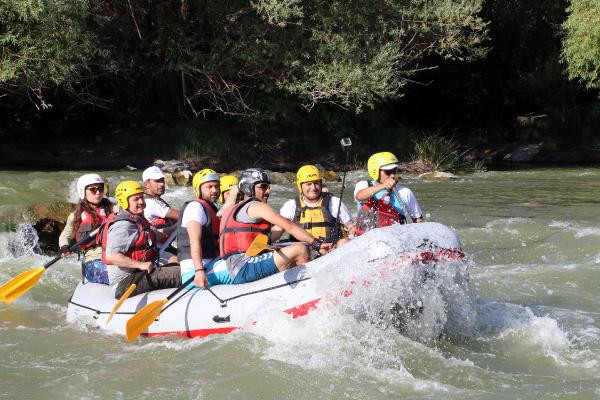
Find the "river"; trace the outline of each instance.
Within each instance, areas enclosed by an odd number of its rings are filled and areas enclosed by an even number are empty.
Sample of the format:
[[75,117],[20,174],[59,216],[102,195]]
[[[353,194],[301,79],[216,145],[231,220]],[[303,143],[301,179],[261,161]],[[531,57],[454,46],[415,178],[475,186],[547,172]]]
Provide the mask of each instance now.
[[[480,173],[449,181],[425,181],[408,177],[403,180],[417,195],[428,220],[443,223],[458,232],[470,261],[470,275],[476,291],[474,331],[430,341],[413,340],[395,331],[347,316],[324,320],[306,318],[274,323],[266,327],[203,339],[161,338],[141,338],[129,344],[123,337],[105,335],[86,326],[66,323],[66,303],[80,276],[77,259],[63,260],[47,270],[35,288],[10,305],[0,304],[0,399],[148,399],[152,398],[235,399],[279,398],[374,399],[515,399],[548,398],[583,399],[600,398],[600,168],[584,167],[580,168],[540,168]],[[75,200],[74,181],[82,172],[26,172],[0,171],[0,215],[5,215],[21,204],[49,200]],[[0,283],[50,259],[33,253],[30,242],[6,230],[0,234]],[[277,207],[294,194],[295,185],[277,174],[270,203]],[[191,188],[169,188],[165,198],[176,206],[191,198]],[[137,172],[103,171],[113,189],[122,178],[140,178]],[[362,170],[348,173],[349,186],[344,193],[345,204],[351,204],[353,184],[367,176]],[[17,243],[21,249],[17,258],[8,249]],[[330,192],[339,193],[340,184],[329,184]]]

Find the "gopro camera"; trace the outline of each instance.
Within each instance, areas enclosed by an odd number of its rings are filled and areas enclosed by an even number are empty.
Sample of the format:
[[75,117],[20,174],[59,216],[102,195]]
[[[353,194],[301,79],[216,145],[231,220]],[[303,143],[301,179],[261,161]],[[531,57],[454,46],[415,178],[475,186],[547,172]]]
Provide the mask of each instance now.
[[342,138],[340,142],[343,148],[346,148],[351,146],[352,144],[352,142],[350,138]]

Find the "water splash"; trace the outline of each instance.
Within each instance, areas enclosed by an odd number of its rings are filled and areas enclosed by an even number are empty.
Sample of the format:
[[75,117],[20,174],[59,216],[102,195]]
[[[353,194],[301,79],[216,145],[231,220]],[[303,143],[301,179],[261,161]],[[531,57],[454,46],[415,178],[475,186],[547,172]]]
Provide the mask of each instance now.
[[9,235],[7,243],[7,248],[13,257],[30,256],[37,254],[43,254],[39,246],[39,239],[36,230],[30,222],[24,222],[18,225],[16,233],[13,235]]

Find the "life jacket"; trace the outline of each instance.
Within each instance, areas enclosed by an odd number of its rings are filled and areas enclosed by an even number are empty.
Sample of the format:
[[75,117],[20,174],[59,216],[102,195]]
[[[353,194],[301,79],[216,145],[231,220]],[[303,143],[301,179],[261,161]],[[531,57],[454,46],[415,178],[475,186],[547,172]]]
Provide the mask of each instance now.
[[309,207],[303,200],[301,195],[295,199],[295,212],[293,221],[299,224],[302,228],[310,233],[314,237],[318,239],[322,239],[326,242],[333,243],[343,237],[342,231],[336,218],[334,218],[330,210],[330,206],[332,195],[324,191],[317,207]]
[[[158,230],[168,228],[176,224],[171,219],[165,218],[156,218],[152,222],[148,221],[154,229]],[[151,199],[158,202],[162,203],[169,208],[172,207],[163,199],[161,197],[148,195],[149,194],[144,194],[144,199],[146,200]],[[165,233],[159,240],[160,243],[164,243],[167,239],[169,235]]]
[[111,214],[101,226],[97,238],[97,243],[102,246],[102,261],[108,265],[110,264],[105,257],[108,233],[110,226],[115,223],[125,221],[136,225],[138,231],[136,239],[129,249],[123,254],[128,257],[141,262],[151,261],[156,257],[157,253],[155,242],[155,234],[149,222],[144,217],[135,215],[125,211],[122,211],[115,214]]
[[[92,214],[87,211],[83,210],[81,213],[81,222],[79,226],[75,236],[76,242],[80,242],[80,241],[88,236],[90,232],[91,232],[103,223],[108,217],[104,208],[102,207],[98,207],[95,213],[99,221],[99,222],[94,223],[94,219]],[[78,246],[82,249],[88,249],[99,246],[98,245],[95,240],[90,240],[90,242]]]
[[264,234],[269,235],[271,230],[271,223],[265,220],[258,223],[243,223],[236,220],[236,216],[242,207],[251,202],[260,201],[255,198],[251,198],[234,206],[228,207],[224,210],[221,218],[220,229],[220,257],[225,259],[232,255],[246,252],[250,245],[259,234]]
[[[217,210],[215,205],[202,199],[196,199],[195,201],[200,203],[208,217],[208,224],[201,227],[202,231],[201,242],[202,258],[214,258],[218,257],[219,247],[219,238],[220,218],[216,215]],[[177,226],[177,254],[178,260],[182,260],[191,259],[191,251],[189,234],[186,228],[181,225],[185,208],[193,201],[189,201],[184,204],[181,210]]]
[[[398,206],[394,206],[392,195],[397,198],[397,194],[388,190],[381,190],[371,197],[365,202],[361,203],[357,216],[357,224],[356,235],[360,235],[373,228],[389,226],[395,223],[406,224],[406,218],[402,209]],[[368,180],[368,186],[372,187],[373,183]],[[401,200],[396,199],[398,203]]]

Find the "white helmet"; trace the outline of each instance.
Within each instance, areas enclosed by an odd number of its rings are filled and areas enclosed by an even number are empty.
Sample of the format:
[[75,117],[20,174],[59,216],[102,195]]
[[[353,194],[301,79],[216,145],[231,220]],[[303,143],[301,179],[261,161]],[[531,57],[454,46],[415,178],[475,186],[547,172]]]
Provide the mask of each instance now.
[[90,185],[97,184],[104,184],[104,180],[100,175],[91,173],[93,174],[86,174],[81,176],[77,181],[76,187],[78,195],[81,200],[85,198],[85,188]]

